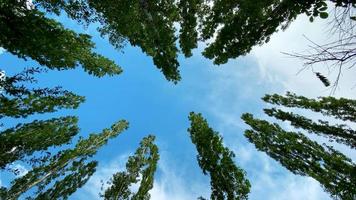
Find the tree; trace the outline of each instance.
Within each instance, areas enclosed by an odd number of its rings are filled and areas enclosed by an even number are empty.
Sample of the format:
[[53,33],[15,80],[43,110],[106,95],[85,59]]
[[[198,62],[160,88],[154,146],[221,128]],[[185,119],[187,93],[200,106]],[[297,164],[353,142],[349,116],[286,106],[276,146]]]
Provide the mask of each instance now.
[[90,74],[100,77],[106,75],[114,75],[119,74],[123,71],[114,62],[92,51],[94,45],[90,40],[91,36],[84,34],[78,34],[73,31],[66,29],[59,23],[52,19],[47,18],[44,13],[35,8],[28,7],[27,0],[14,1],[10,0],[5,0],[0,3],[0,46],[4,48],[11,53],[25,59],[30,58],[38,62],[39,64],[44,65],[51,69],[56,69],[60,70],[74,68],[80,65]]
[[0,169],[5,168],[7,164],[20,160],[26,156],[30,156],[37,151],[46,151],[49,147],[53,147],[62,145],[70,142],[73,136],[77,134],[79,130],[77,124],[78,118],[71,116],[66,117],[56,118],[48,120],[40,121],[36,120],[30,123],[24,124],[19,124],[14,128],[10,128],[0,132]]
[[103,26],[99,31],[104,35],[108,35],[110,41],[114,46],[118,47],[121,45],[122,41],[127,39],[131,45],[141,47],[142,51],[153,58],[154,64],[162,71],[166,78],[168,80],[176,82],[180,80],[177,57],[178,50],[175,43],[176,41],[174,23],[178,15],[173,0],[168,0],[164,1],[160,0],[151,1],[143,0],[97,1],[93,1],[89,0],[89,5],[102,15]]
[[220,199],[218,200],[226,199],[230,200],[241,199],[247,199],[250,188],[250,183],[245,177],[245,172],[233,162],[234,153],[227,148],[223,146],[221,136],[211,128],[201,114],[197,114],[190,112],[189,119],[191,122],[191,126],[188,130],[193,144],[195,144],[198,154],[197,158],[199,165],[203,171],[204,175],[209,174],[211,178],[211,191],[212,189],[211,199]]
[[[108,140],[114,138],[123,131],[128,128],[128,122],[122,120],[112,125],[110,129],[104,129],[100,134],[92,134],[86,139],[80,139],[73,149],[68,149],[61,151],[50,159],[48,163],[44,163],[39,166],[34,168],[25,175],[14,180],[11,186],[8,190],[6,199],[17,199],[22,194],[26,192],[32,188],[37,187],[39,196],[33,199],[47,199],[44,197],[61,197],[66,198],[78,188],[70,187],[72,186],[76,186],[80,187],[87,181],[89,176],[94,173],[96,164],[96,162],[91,162],[87,163],[85,162],[97,152],[99,148],[106,144]],[[54,188],[49,188],[45,187],[54,182]]]
[[49,88],[42,88],[36,89],[25,86],[25,83],[37,83],[36,79],[33,77],[34,75],[45,71],[38,68],[29,68],[22,71],[22,72],[10,77],[6,77],[4,80],[0,80],[1,91],[0,96],[0,119],[4,117],[22,118],[38,113],[43,113],[54,112],[58,109],[66,108],[69,109],[74,109],[78,107],[80,103],[84,102],[85,98],[63,89],[61,87]]
[[[113,175],[113,177],[107,182],[112,185],[104,191],[103,197],[108,200],[126,199],[139,200],[146,200],[150,199],[149,191],[153,186],[154,174],[156,170],[157,163],[159,159],[158,148],[154,143],[155,138],[152,134],[142,139],[140,143],[140,147],[138,148],[133,156],[130,156],[126,165],[126,172],[119,172]],[[131,191],[129,187],[137,183],[141,184],[140,185],[136,193]]]
[[160,0],[153,1],[143,0],[130,0],[110,1],[112,0],[98,1],[87,0],[81,1],[59,1],[39,0],[34,3],[45,8],[48,12],[53,12],[58,14],[60,10],[66,11],[69,17],[79,21],[84,21],[88,23],[95,22],[100,22],[102,26],[98,30],[104,36],[108,36],[110,43],[119,49],[123,47],[126,40],[132,45],[140,47],[144,53],[152,57],[154,63],[163,73],[167,79],[176,83],[181,78],[178,70],[179,64],[177,60],[178,49],[176,46],[176,40],[174,24],[178,18],[178,12],[173,0],[164,1]]
[[[245,131],[245,135],[251,143],[255,145],[257,149],[264,152],[295,174],[312,177],[320,183],[326,191],[330,193],[333,198],[338,199],[354,199],[356,196],[356,190],[353,185],[356,180],[356,166],[352,160],[330,146],[325,145],[321,145],[311,140],[302,133],[293,131],[285,131],[277,123],[269,123],[268,121],[256,119],[250,113],[244,113],[241,118],[252,128]],[[343,120],[349,120],[355,123],[356,109],[356,101],[342,98],[338,99],[331,97],[322,97],[317,100],[295,95],[296,94],[287,93],[286,97],[275,94],[273,95],[267,95],[262,99],[269,103],[288,107],[309,109],[310,110],[321,113],[326,116],[331,116]],[[345,144],[355,149],[356,139],[355,131],[345,125],[331,125],[326,121],[321,120],[317,123],[303,116],[289,112],[285,112],[279,109],[273,108],[270,109],[264,109],[265,113],[282,121],[289,121],[294,128],[304,129],[309,133],[313,133],[324,136],[333,141]]]

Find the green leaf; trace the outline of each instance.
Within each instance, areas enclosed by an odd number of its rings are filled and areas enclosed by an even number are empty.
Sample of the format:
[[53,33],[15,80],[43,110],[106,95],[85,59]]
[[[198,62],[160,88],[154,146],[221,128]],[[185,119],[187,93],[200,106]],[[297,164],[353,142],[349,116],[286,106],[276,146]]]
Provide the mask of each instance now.
[[325,7],[321,7],[319,10],[319,11],[323,11],[327,10],[327,6],[323,6]]
[[328,17],[328,13],[326,12],[320,12],[319,15],[322,19],[326,19]]

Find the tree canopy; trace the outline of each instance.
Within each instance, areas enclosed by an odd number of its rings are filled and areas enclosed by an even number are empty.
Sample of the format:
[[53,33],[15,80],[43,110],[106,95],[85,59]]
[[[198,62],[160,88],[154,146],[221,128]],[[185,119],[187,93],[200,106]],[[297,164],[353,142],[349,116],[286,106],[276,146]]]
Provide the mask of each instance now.
[[245,172],[234,163],[233,158],[235,154],[227,148],[223,146],[221,136],[211,128],[209,126],[207,121],[203,118],[201,114],[197,114],[190,112],[189,119],[192,125],[188,130],[193,144],[195,144],[198,154],[197,159],[200,167],[205,175],[210,175],[211,192],[211,199],[221,200],[224,199],[230,200],[243,199],[248,199],[248,194],[250,191],[250,182],[245,177]]
[[[129,157],[128,161],[126,164],[126,172],[119,172],[113,175],[113,176],[108,182],[110,185],[110,187],[106,189],[103,195],[104,199],[109,200],[127,199],[138,200],[146,200],[150,199],[149,191],[153,186],[154,176],[159,158],[158,147],[154,144],[155,136],[149,135],[140,141],[140,147],[136,151],[134,155]],[[134,184],[139,184],[137,192],[131,191],[130,188]]]
[[43,12],[35,8],[29,7],[26,0],[15,1],[9,0],[5,0],[0,3],[0,46],[9,52],[19,57],[25,59],[30,58],[36,61],[40,64],[49,68],[61,70],[74,68],[80,65],[90,74],[100,77],[106,75],[116,75],[122,72],[121,68],[112,61],[94,52],[93,53],[94,43],[90,41],[91,36],[84,34],[78,34],[71,30],[64,28],[62,24],[52,19],[47,18]]
[[[231,58],[235,58],[249,53],[254,46],[268,42],[271,36],[280,29],[285,30],[292,21],[300,14],[307,14],[312,22],[317,17],[324,18],[328,17],[326,0],[300,1],[288,0],[278,1],[264,0],[256,2],[247,0],[220,0],[216,1],[200,0],[182,0],[178,1],[164,0],[157,0],[153,1],[143,0],[129,1],[125,0],[115,1],[108,0],[96,1],[89,0],[73,1],[60,1],[38,0],[34,4],[44,8],[48,11],[59,14],[62,9],[73,19],[86,23],[101,22],[99,30],[103,36],[107,35],[110,41],[115,47],[121,48],[127,40],[131,45],[140,47],[144,53],[152,57],[154,63],[163,73],[167,80],[175,82],[180,81],[179,66],[177,58],[180,51],[187,57],[192,56],[192,49],[196,48],[199,40],[205,42],[207,46],[202,53],[205,57],[213,60],[215,64],[224,64]],[[341,7],[356,6],[356,2],[347,0],[331,1],[335,7]],[[180,24],[178,32],[174,24]],[[175,45],[179,37],[179,48]]]

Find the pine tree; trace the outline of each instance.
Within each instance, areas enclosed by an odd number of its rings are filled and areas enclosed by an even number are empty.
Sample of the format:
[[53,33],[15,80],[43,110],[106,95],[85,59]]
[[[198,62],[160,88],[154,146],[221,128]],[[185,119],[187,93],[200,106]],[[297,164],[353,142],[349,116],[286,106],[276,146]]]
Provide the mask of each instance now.
[[[159,158],[158,147],[154,143],[155,138],[152,134],[142,139],[140,143],[140,147],[138,148],[133,156],[130,156],[126,165],[126,172],[119,172],[113,175],[113,177],[107,182],[112,185],[108,188],[107,188],[102,196],[107,200],[127,199],[138,200],[146,200],[150,199],[149,189],[152,189],[153,185],[154,176]],[[139,182],[139,187],[136,193],[131,191],[129,187]]]
[[[356,191],[354,184],[356,181],[356,165],[352,160],[330,146],[325,145],[321,145],[311,140],[302,133],[294,131],[285,131],[277,123],[269,123],[268,121],[256,119],[250,114],[247,113],[242,115],[242,119],[252,128],[245,131],[245,135],[251,143],[255,145],[257,149],[266,153],[271,157],[281,163],[282,165],[295,174],[311,177],[318,181],[327,192],[335,199],[356,199]],[[310,99],[290,93],[285,96],[277,95],[266,95],[262,100],[275,105],[296,108],[306,109],[320,113],[326,116],[333,117],[346,121],[355,122],[356,110],[356,101],[343,98],[337,99],[333,97],[321,97],[318,99]],[[283,121],[288,121],[295,128],[326,137],[330,140],[345,144],[352,148],[356,148],[356,131],[344,124],[331,125],[328,121],[322,120],[316,122],[304,116],[290,112],[286,112],[282,110],[274,108],[264,109],[265,113],[270,116]]]
[[198,153],[197,160],[204,174],[209,174],[211,179],[211,191],[212,189],[211,199],[216,199],[220,200],[225,199],[231,200],[240,199],[247,199],[250,188],[250,183],[245,177],[245,172],[233,162],[234,153],[227,148],[223,146],[221,136],[211,128],[209,126],[206,120],[199,114],[191,112],[189,118],[191,122],[191,126],[188,130],[192,141],[196,146]]
[[[73,149],[69,149],[61,151],[50,159],[48,163],[44,163],[34,168],[25,175],[14,180],[11,185],[6,194],[6,199],[17,199],[18,197],[32,188],[37,187],[38,197],[31,197],[34,198],[42,199],[49,196],[54,197],[61,197],[66,198],[78,188],[68,186],[77,186],[79,187],[83,185],[91,174],[93,174],[95,170],[96,162],[89,162],[87,165],[86,161],[96,153],[100,147],[106,144],[108,140],[114,138],[123,131],[128,128],[128,122],[122,120],[112,125],[110,129],[104,129],[100,134],[92,134],[86,139],[80,139]],[[53,182],[55,187],[50,188],[46,187]]]
[[9,52],[19,57],[25,59],[30,58],[51,69],[56,69],[60,70],[74,68],[80,65],[90,74],[100,77],[106,75],[113,75],[120,74],[122,70],[112,61],[92,51],[94,44],[90,40],[91,36],[84,34],[78,34],[71,30],[65,28],[59,23],[52,19],[47,18],[44,13],[34,7],[30,7],[27,0],[21,0],[17,1],[9,0],[5,0],[0,3],[0,46]]

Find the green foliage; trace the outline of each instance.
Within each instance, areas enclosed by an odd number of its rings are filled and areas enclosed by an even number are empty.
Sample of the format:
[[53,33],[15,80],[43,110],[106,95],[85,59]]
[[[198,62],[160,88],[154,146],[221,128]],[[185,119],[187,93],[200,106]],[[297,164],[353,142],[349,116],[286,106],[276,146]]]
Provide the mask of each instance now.
[[324,0],[301,1],[287,0],[262,0],[258,1],[240,0],[219,0],[214,2],[211,10],[203,22],[202,36],[204,40],[211,38],[216,34],[216,39],[204,50],[203,55],[208,58],[213,59],[215,64],[222,64],[227,62],[229,58],[234,58],[249,53],[254,46],[262,44],[269,41],[271,35],[280,29],[284,30],[298,15],[304,13],[308,15],[312,15],[311,21],[313,21],[313,17],[327,18],[327,14],[324,10],[328,7]]
[[34,3],[37,6],[39,6],[46,10],[46,12],[53,13],[57,15],[60,15],[62,10],[64,10],[70,18],[74,19],[81,23],[89,25],[89,23],[93,23],[97,21],[99,19],[98,18],[94,10],[88,5],[86,0],[54,0],[56,1],[50,0],[35,0]]
[[162,71],[166,78],[168,80],[176,82],[180,80],[180,77],[178,69],[179,64],[177,60],[177,54],[178,50],[175,43],[176,42],[175,29],[173,23],[177,18],[178,14],[173,0],[120,0],[116,1],[108,0],[103,1],[89,1],[89,5],[99,13],[104,23],[100,31],[104,35],[108,35],[111,43],[117,47],[121,47],[124,40],[128,40],[132,46],[138,46],[148,55],[152,57],[155,65]]
[[279,109],[273,108],[271,109],[264,109],[265,113],[272,117],[276,118],[283,121],[288,121],[296,128],[300,128],[306,130],[310,133],[313,133],[327,137],[329,140],[334,141],[348,145],[352,148],[356,148],[356,131],[350,128],[346,124],[336,125],[330,125],[328,121],[319,120],[318,123],[311,120],[303,116],[289,112],[285,112]]
[[[30,194],[35,191],[34,195],[26,199],[66,199],[80,187],[84,185],[89,178],[95,171],[97,161],[86,161],[95,154],[100,147],[106,144],[109,139],[115,137],[129,126],[126,121],[120,121],[116,123],[109,129],[104,129],[102,133],[98,134],[91,134],[88,139],[80,139],[73,149],[51,149],[50,152],[46,152],[50,148],[57,147],[70,142],[73,136],[77,134],[79,130],[76,117],[69,116],[45,120],[35,120],[29,123],[23,124],[19,124],[15,127],[6,129],[0,133],[0,168],[5,169],[8,164],[18,161],[32,169],[23,176],[13,180],[9,188],[2,187],[0,190],[0,199],[17,199],[26,192]],[[37,89],[31,88],[29,83],[36,83],[35,74],[43,71],[36,68],[31,68],[13,76],[7,77],[1,81],[0,107],[0,118],[5,117],[10,117],[15,118],[26,117],[38,113],[54,112],[58,109],[65,108],[77,108],[80,103],[84,101],[84,98],[67,91],[63,90],[59,87],[53,89],[49,88],[41,88]],[[51,155],[56,152],[57,154]]]
[[188,130],[193,144],[195,144],[198,154],[197,158],[199,165],[203,171],[204,174],[209,174],[211,179],[211,191],[212,189],[211,199],[221,200],[224,199],[232,200],[239,199],[247,199],[250,188],[250,183],[245,177],[245,173],[241,168],[237,167],[233,161],[234,153],[222,145],[222,139],[217,132],[210,128],[206,120],[199,114],[191,112],[189,118],[191,122],[191,126]]
[[[354,184],[356,181],[356,166],[351,160],[341,153],[326,145],[320,145],[299,132],[289,132],[284,130],[276,123],[269,123],[268,121],[256,119],[250,114],[242,114],[242,118],[252,129],[245,131],[245,136],[255,145],[257,149],[266,153],[271,157],[279,162],[293,173],[305,176],[309,176],[320,182],[324,189],[335,199],[355,199],[356,195],[356,191]],[[320,113],[326,116],[333,117],[345,121],[356,122],[356,101],[351,99],[328,97],[321,97],[317,99],[311,99],[293,94],[288,92],[285,96],[275,94],[271,95],[266,95],[262,98],[265,102],[280,106],[295,108],[305,109]],[[295,128],[326,137],[331,141],[335,141],[347,145],[352,148],[356,148],[356,132],[346,124],[341,124],[331,125],[328,121],[322,120],[314,121],[304,116],[290,112],[286,112],[282,110],[274,108],[264,109],[265,113],[270,116],[283,121],[288,121]]]
[[90,36],[85,34],[78,34],[73,31],[66,29],[59,23],[52,19],[47,18],[42,12],[36,9],[27,8],[24,0],[17,1],[5,0],[0,3],[0,46],[4,48],[11,53],[25,59],[30,58],[38,62],[39,64],[44,65],[51,69],[56,69],[60,70],[74,68],[80,65],[90,74],[100,77],[106,75],[115,75],[121,73],[122,70],[112,61],[96,53],[92,52],[94,45],[90,40]]
[[[146,200],[150,199],[149,191],[153,186],[154,174],[156,170],[157,163],[159,159],[158,148],[154,143],[155,137],[150,135],[142,139],[140,143],[140,147],[136,150],[135,155],[129,157],[128,161],[126,165],[126,172],[119,172],[113,175],[113,176],[108,183],[112,185],[105,191],[103,197],[108,200],[126,199],[139,200]],[[136,193],[132,192],[129,187],[133,184],[137,183],[141,183]]]
[[78,118],[69,116],[67,117],[55,118],[48,120],[40,121],[36,120],[30,123],[24,124],[19,124],[14,128],[10,128],[0,132],[0,168],[4,168],[6,165],[19,160],[26,156],[32,155],[35,151],[46,151],[49,147],[58,146],[67,143],[78,133],[79,129],[77,125]]
[[180,46],[184,55],[187,57],[193,56],[191,50],[197,47],[198,35],[197,29],[198,21],[198,16],[200,12],[201,14],[201,8],[203,5],[203,0],[180,0],[178,5],[180,17],[180,24],[181,28],[180,31],[179,40]]
[[330,82],[329,81],[325,76],[318,72],[315,73],[317,77],[325,86],[326,87],[330,86]]
[[68,197],[76,191],[76,190],[84,185],[95,171],[96,170],[97,162],[95,161],[90,162],[86,165],[83,160],[80,162],[75,162],[70,170],[70,174],[66,175],[62,180],[56,182],[53,187],[52,187],[45,191],[38,194],[36,198],[27,198],[30,199],[42,200],[55,199],[68,199]]
[[[47,120],[35,120],[29,123],[23,124],[19,124],[15,127],[4,130],[0,132],[0,141],[1,151],[0,168],[4,169],[6,165],[16,161],[28,162],[32,164],[47,158],[48,155],[38,158],[32,158],[29,160],[26,158],[36,152],[42,153],[52,146],[59,146],[68,143],[74,135],[78,133],[79,129],[77,125],[78,118],[71,116],[66,117],[54,118]],[[35,83],[34,74],[41,72],[38,68],[29,68],[18,74],[6,78],[0,82],[1,89],[0,98],[0,118],[7,117],[17,118],[24,117],[37,113],[43,113],[52,112],[62,108],[76,108],[80,103],[84,101],[84,98],[67,91],[63,90],[59,87],[53,89],[49,88],[42,88],[34,89],[29,87],[28,83]]]
[[285,97],[280,95],[275,94],[271,95],[266,95],[263,98],[264,101],[272,104],[285,106],[286,107],[291,107],[307,109],[311,110],[315,112],[319,112],[327,116],[331,116],[344,121],[348,120],[352,122],[356,122],[356,100],[349,99],[343,98],[338,99],[333,97],[321,97],[317,99],[311,99],[288,92]]
[[60,87],[50,88],[32,89],[24,85],[27,83],[37,83],[33,76],[35,74],[44,71],[37,68],[29,68],[20,73],[10,77],[6,77],[4,81],[0,81],[0,85],[2,88],[2,93],[0,93],[0,118],[7,117],[13,117],[15,118],[26,117],[33,114],[40,113],[54,112],[58,109],[66,108],[70,108],[74,109],[78,107],[80,103],[84,102],[84,97],[76,95],[74,93],[64,90],[63,91]]
[[[66,198],[78,188],[69,188],[70,185],[79,187],[83,185],[91,174],[95,171],[96,162],[86,164],[85,161],[94,155],[100,147],[106,144],[108,140],[115,137],[123,131],[128,128],[128,123],[123,120],[111,125],[111,129],[104,129],[100,134],[90,134],[89,138],[85,139],[80,139],[73,149],[69,149],[61,151],[56,155],[50,158],[47,163],[44,163],[34,168],[25,175],[14,180],[7,192],[7,199],[17,199],[22,194],[34,187],[37,187],[38,199],[46,197],[48,195],[53,195],[58,198],[61,197]],[[54,182],[54,188],[47,188],[46,186]],[[62,192],[60,193],[56,193],[56,189]],[[37,197],[31,197],[36,199]],[[65,179],[60,180],[61,178]]]
[[322,146],[317,143],[312,141],[302,134],[301,133],[284,131],[281,127],[276,124],[272,124],[264,120],[255,119],[251,114],[243,114],[242,118],[252,129],[245,131],[245,136],[255,145],[257,149],[266,153],[271,157],[279,162],[290,171],[296,174],[313,177],[315,179],[323,186],[325,190],[331,194],[333,198],[349,200],[355,199],[356,193],[356,188],[353,186],[356,181],[356,165],[348,158],[341,153],[328,146]]
[[[328,17],[326,0],[297,1],[293,0],[262,0],[258,1],[242,0],[181,0],[177,1],[169,0],[121,0],[117,1],[109,0],[93,1],[95,0],[65,1],[36,0],[37,3],[48,11],[59,14],[61,10],[67,11],[68,16],[80,22],[100,22],[102,26],[99,30],[103,36],[108,36],[109,40],[115,47],[121,48],[127,40],[131,45],[140,47],[147,55],[152,57],[154,63],[163,73],[167,79],[176,83],[181,79],[178,67],[177,55],[179,52],[175,42],[179,38],[180,49],[186,57],[192,56],[192,49],[196,48],[198,40],[206,42],[207,46],[203,52],[203,56],[214,60],[214,64],[222,64],[233,58],[249,53],[253,47],[268,42],[272,34],[280,29],[284,30],[299,14],[306,14],[312,22],[317,17],[324,18]],[[334,6],[341,7],[356,6],[354,0],[334,0]],[[174,24],[181,25],[177,35]]]

